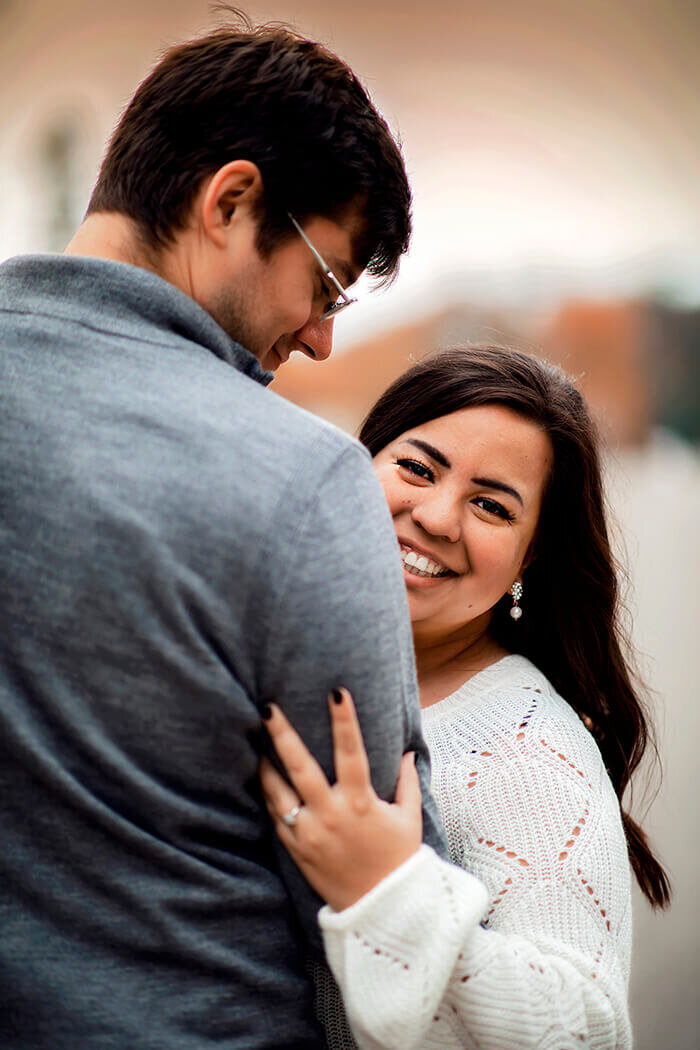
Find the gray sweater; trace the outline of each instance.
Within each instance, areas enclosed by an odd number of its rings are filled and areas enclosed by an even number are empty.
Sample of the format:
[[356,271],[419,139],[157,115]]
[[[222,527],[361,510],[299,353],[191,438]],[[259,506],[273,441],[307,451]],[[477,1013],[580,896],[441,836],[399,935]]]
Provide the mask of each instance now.
[[[378,793],[391,798],[401,752],[417,748],[423,784],[428,784],[428,761],[419,726],[410,629],[394,531],[366,453],[354,441],[264,389],[271,377],[190,298],[146,270],[101,260],[47,255],[14,259],[0,267],[0,1040],[3,1050],[246,1050],[321,1046],[302,959],[318,944],[317,899],[275,841],[262,805],[257,778],[258,756],[266,744],[258,709],[268,698],[280,702],[330,775],[332,762],[326,693],[338,683],[355,694]],[[443,849],[436,814],[425,788],[425,840]]]

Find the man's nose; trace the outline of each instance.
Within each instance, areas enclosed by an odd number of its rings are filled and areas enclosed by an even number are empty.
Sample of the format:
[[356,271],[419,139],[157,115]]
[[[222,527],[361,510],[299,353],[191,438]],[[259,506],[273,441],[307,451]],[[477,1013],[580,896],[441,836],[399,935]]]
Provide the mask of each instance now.
[[334,319],[323,322],[316,318],[307,321],[295,334],[295,338],[301,345],[303,352],[312,359],[319,361],[326,360],[332,352]]
[[447,492],[440,492],[429,489],[424,489],[420,498],[411,512],[413,521],[429,534],[452,543],[457,542],[461,535],[461,517],[458,502]]

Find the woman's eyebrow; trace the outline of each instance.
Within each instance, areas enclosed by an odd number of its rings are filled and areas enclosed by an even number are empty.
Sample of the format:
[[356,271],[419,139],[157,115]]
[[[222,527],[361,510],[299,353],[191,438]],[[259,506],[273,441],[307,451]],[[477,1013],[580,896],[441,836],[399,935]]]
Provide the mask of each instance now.
[[[471,479],[474,484],[506,493],[511,495],[523,506],[523,500],[519,492],[513,487],[496,479],[483,477],[474,477]],[[451,463],[447,457],[441,451],[430,444],[420,439],[406,439],[406,443],[410,444],[421,450],[446,469],[451,469]]]
[[442,466],[449,469],[452,465],[445,455],[436,448],[428,443],[419,439],[406,439],[408,443],[421,450]]
[[511,495],[518,500],[518,501],[523,506],[523,499],[517,490],[503,482],[493,479],[481,477],[474,477],[470,480],[475,484],[488,488],[504,492]]

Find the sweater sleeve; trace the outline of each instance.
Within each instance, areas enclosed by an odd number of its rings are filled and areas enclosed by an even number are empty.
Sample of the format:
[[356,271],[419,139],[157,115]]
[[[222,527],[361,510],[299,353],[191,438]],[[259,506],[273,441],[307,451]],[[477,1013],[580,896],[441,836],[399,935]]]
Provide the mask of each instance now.
[[[517,762],[501,763],[495,748],[482,757],[491,760],[459,782],[470,795],[471,813],[462,798],[463,840],[481,878],[440,859],[426,846],[348,910],[338,913],[324,907],[319,917],[328,960],[341,991],[351,1026],[360,1050],[447,1050],[451,1048],[564,1050],[570,1047],[626,1050],[632,1045],[626,1001],[629,906],[627,860],[620,853],[619,826],[604,769],[598,783],[579,775],[579,764],[570,760],[572,741],[566,763],[549,749],[526,749],[523,759],[530,775],[524,781]],[[483,799],[473,792],[482,772]],[[488,834],[481,834],[485,812],[488,816]],[[471,748],[469,766],[478,766]],[[499,806],[497,796],[511,804]]]

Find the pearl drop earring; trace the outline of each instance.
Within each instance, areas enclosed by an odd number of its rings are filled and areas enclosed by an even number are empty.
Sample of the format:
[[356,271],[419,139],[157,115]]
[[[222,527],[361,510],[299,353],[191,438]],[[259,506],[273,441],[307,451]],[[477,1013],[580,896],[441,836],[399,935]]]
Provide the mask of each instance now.
[[510,616],[516,621],[520,619],[522,615],[522,610],[518,603],[522,596],[523,592],[523,587],[521,582],[515,581],[509,592],[513,598],[513,605],[510,611]]

